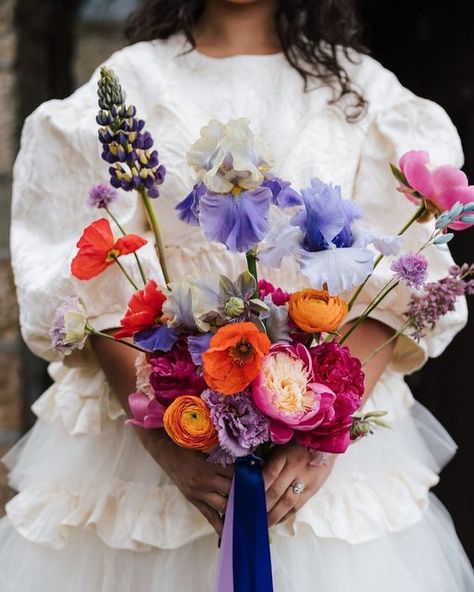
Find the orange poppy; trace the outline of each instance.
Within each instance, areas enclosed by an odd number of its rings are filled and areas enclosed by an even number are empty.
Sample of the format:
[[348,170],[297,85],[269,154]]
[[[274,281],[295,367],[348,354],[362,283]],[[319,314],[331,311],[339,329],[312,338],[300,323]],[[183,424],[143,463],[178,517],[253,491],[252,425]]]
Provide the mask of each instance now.
[[261,368],[264,358],[270,349],[271,343],[267,335],[259,330],[253,322],[243,322],[227,325],[219,329],[211,339],[209,349],[202,355],[204,379],[211,388],[223,394],[230,395],[240,392],[248,386],[257,376]]
[[98,275],[115,262],[118,257],[132,253],[142,247],[147,241],[138,235],[132,234],[128,234],[115,241],[108,219],[102,218],[95,221],[85,228],[81,237],[76,245],[79,250],[71,264],[71,270],[73,275],[82,280],[88,280]]

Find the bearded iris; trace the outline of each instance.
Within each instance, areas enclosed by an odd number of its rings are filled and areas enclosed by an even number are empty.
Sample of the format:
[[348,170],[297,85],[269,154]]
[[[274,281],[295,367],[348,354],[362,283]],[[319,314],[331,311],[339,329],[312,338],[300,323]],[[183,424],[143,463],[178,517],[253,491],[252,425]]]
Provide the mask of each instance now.
[[198,179],[189,195],[176,206],[179,218],[186,223],[202,227],[207,240],[223,243],[232,252],[245,252],[253,248],[266,236],[270,229],[269,217],[271,203],[281,207],[289,207],[302,203],[299,195],[291,188],[289,183],[274,176],[269,171],[273,162],[264,145],[255,138],[245,118],[231,120],[225,124],[214,119],[201,130],[201,136],[193,145],[187,155],[189,165],[195,169]]
[[371,243],[384,254],[394,254],[401,247],[401,240],[397,237],[381,237],[359,225],[358,221],[362,215],[360,208],[351,201],[342,198],[340,187],[327,184],[313,177],[310,187],[302,190],[303,208],[290,219],[284,217],[276,222],[266,240],[266,247],[259,256],[261,261],[270,266],[279,267],[283,258],[288,255],[295,255],[302,272],[308,279],[312,287],[320,289],[326,285],[330,292],[339,293],[350,289],[364,281],[373,270],[374,254],[367,246]]

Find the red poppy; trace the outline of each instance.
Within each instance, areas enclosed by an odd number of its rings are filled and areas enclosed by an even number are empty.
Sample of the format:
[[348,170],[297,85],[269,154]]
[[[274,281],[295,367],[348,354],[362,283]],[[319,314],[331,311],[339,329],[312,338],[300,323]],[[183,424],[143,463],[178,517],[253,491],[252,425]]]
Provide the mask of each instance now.
[[102,218],[95,221],[87,227],[76,245],[79,249],[71,264],[71,270],[73,275],[82,280],[88,280],[98,275],[115,262],[118,257],[132,253],[142,247],[147,241],[138,235],[132,234],[128,234],[115,241],[108,219]]
[[136,333],[152,327],[158,325],[162,314],[162,307],[167,297],[158,289],[155,280],[150,280],[143,289],[135,292],[131,297],[128,304],[128,308],[124,317],[120,322],[122,327],[114,335],[117,339],[134,336]]

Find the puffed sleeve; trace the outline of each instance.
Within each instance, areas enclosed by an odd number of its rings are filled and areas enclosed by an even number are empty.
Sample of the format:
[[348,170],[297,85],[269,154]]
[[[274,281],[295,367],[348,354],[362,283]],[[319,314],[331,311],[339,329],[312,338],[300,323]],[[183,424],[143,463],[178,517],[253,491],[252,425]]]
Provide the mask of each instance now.
[[[389,162],[397,163],[402,154],[409,150],[427,150],[434,165],[451,164],[460,167],[464,163],[460,139],[454,126],[445,111],[438,105],[428,100],[417,97],[400,85],[395,76],[380,67],[367,75],[373,80],[369,100],[376,109],[369,112],[370,121],[362,150],[352,198],[363,207],[365,223],[382,234],[396,234],[415,213],[417,207],[396,190],[396,183],[389,168]],[[418,343],[407,337],[400,337],[397,341],[393,361],[397,369],[407,374],[421,367],[427,358],[440,355],[454,337],[465,325],[467,316],[467,307],[464,299],[460,299],[455,311],[443,317],[434,330]],[[411,291],[400,285],[371,316],[397,330],[405,321],[404,315]],[[350,318],[357,318],[393,274],[389,269],[394,257],[385,258],[378,267],[350,313]],[[429,281],[444,277],[453,261],[448,251],[442,251],[432,246],[423,251],[429,262]],[[405,234],[403,252],[416,252],[430,236],[434,222],[425,224],[415,223]]]
[[[91,80],[66,99],[48,101],[35,110],[26,120],[21,137],[21,147],[14,166],[11,238],[12,261],[20,308],[20,321],[23,338],[34,353],[50,361],[57,358],[48,334],[50,324],[55,311],[65,296],[76,295],[82,299],[93,326],[100,330],[117,326],[133,289],[116,266],[111,266],[100,276],[89,281],[81,281],[71,276],[70,263],[76,251],[75,245],[85,226],[104,215],[104,210],[92,209],[86,202],[90,188],[97,183],[108,180],[108,164],[101,159],[95,117],[97,110],[96,88],[99,74],[97,69]],[[110,206],[119,221],[127,232],[139,233],[149,241],[138,253],[149,276],[162,280],[150,233],[140,205],[135,194],[120,191],[118,200]],[[126,89],[133,85],[134,67],[124,56],[123,51],[115,53],[106,64],[114,68]],[[133,257],[130,255],[121,260],[138,283],[139,278]],[[112,222],[114,233],[119,233]]]

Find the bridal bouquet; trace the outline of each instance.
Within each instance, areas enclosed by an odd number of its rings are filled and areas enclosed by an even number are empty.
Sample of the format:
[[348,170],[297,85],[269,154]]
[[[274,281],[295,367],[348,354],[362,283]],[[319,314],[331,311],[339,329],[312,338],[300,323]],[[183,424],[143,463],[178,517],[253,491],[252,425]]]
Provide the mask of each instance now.
[[[253,579],[260,582],[259,591],[272,589],[261,464],[269,448],[295,441],[316,453],[344,453],[350,444],[383,424],[383,412],[361,413],[364,391],[363,362],[352,355],[345,342],[401,282],[413,289],[404,324],[389,341],[404,333],[419,339],[436,325],[439,318],[454,308],[457,297],[474,292],[474,265],[455,266],[438,282],[426,283],[428,263],[422,252],[429,248],[445,248],[455,231],[474,225],[474,189],[461,171],[450,166],[430,167],[428,153],[413,151],[404,155],[398,166],[391,165],[401,193],[417,205],[413,215],[395,236],[382,236],[364,225],[361,208],[342,196],[340,187],[313,178],[310,187],[297,191],[274,173],[271,153],[253,133],[247,119],[208,122],[186,156],[196,175],[196,183],[175,209],[182,222],[199,227],[210,243],[223,243],[246,267],[238,277],[203,275],[168,278],[158,219],[152,204],[166,173],[143,120],[137,119],[135,107],[125,105],[125,95],[114,72],[103,67],[99,84],[99,134],[103,159],[109,163],[110,183],[92,187],[88,202],[108,214],[89,225],[80,237],[71,267],[72,275],[86,282],[114,264],[120,268],[132,289],[127,309],[114,336],[94,330],[79,299],[72,295],[58,309],[51,327],[52,342],[63,355],[83,346],[89,334],[100,335],[141,351],[136,392],[130,395],[131,423],[152,429],[164,429],[177,445],[206,453],[210,462],[236,463],[234,483],[227,509],[218,589],[248,590],[248,570],[232,570],[251,554],[260,553]],[[126,233],[113,215],[112,204],[118,197],[117,189],[138,193],[153,231],[160,266],[154,278],[145,277],[138,250],[147,242],[139,236]],[[343,329],[346,316],[383,257],[391,256],[393,276],[350,328]],[[277,269],[288,256],[307,281],[307,288],[293,292],[284,285],[277,286],[259,276],[260,264]],[[403,235],[411,224],[436,218],[430,239],[415,252],[403,253]],[[136,274],[121,263],[125,256],[135,257]],[[304,485],[299,481],[293,486],[296,494]],[[223,583],[231,572],[231,587]],[[264,545],[257,551],[249,542]],[[248,541],[247,549],[235,542]]]

